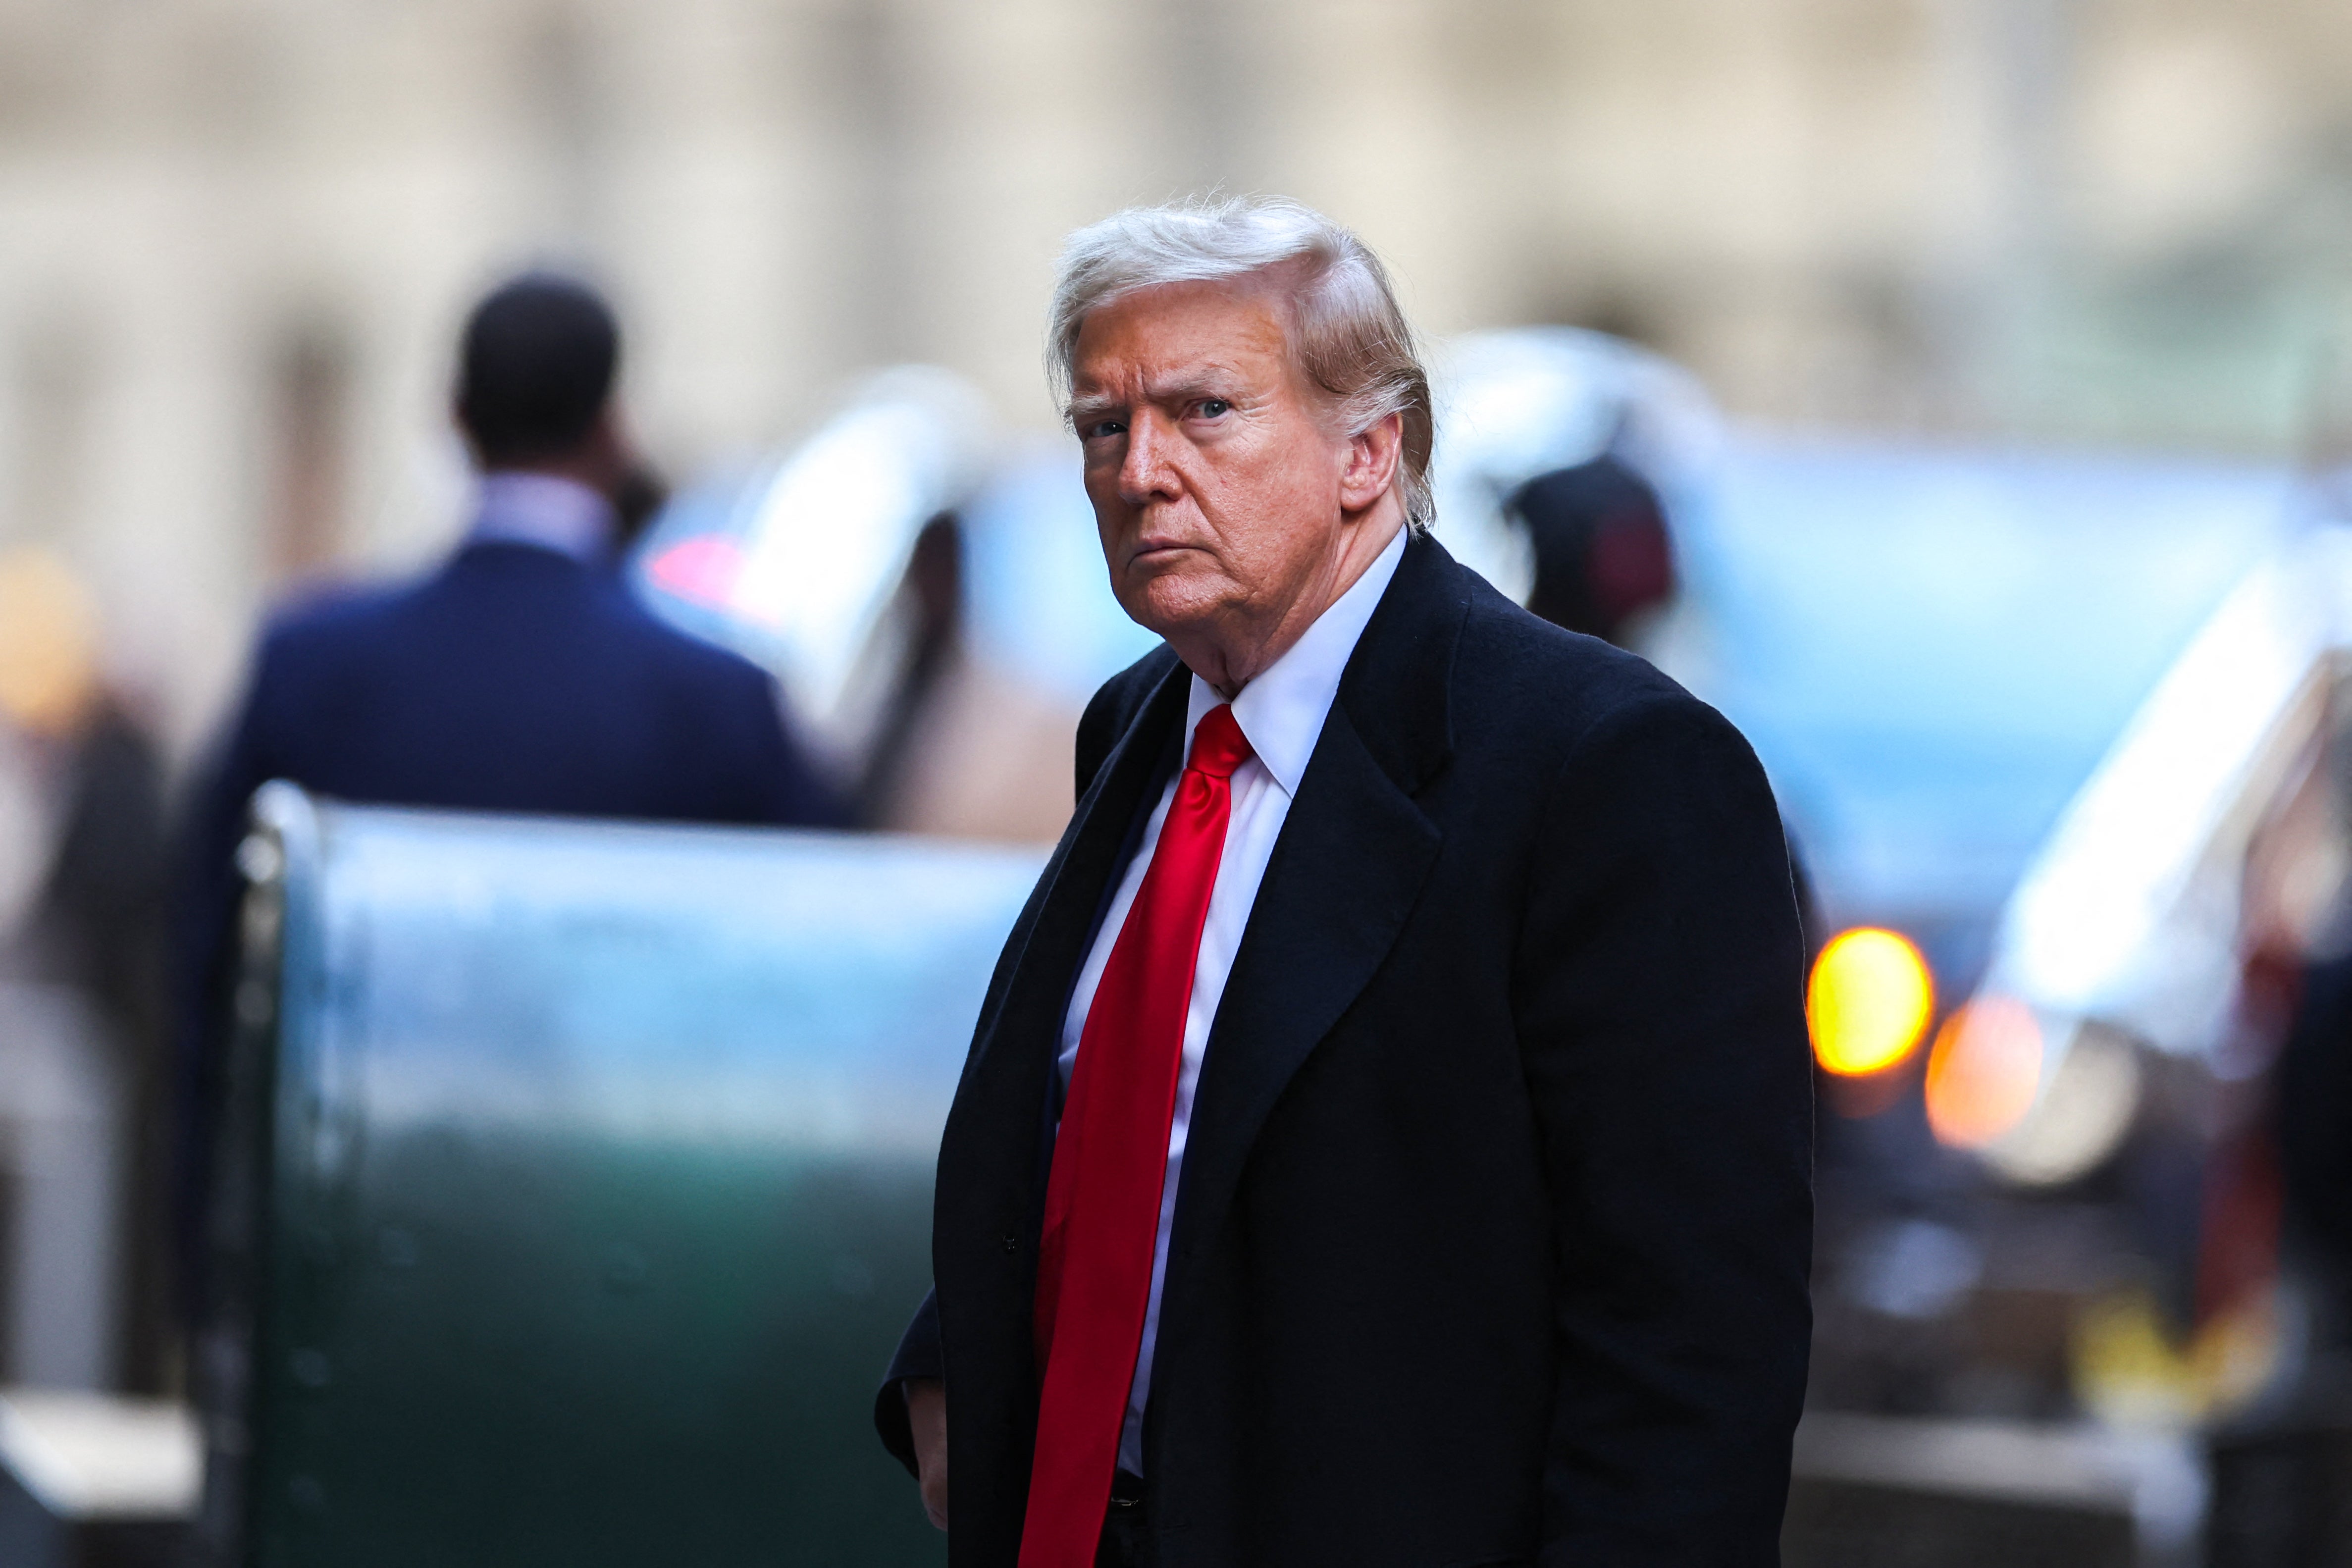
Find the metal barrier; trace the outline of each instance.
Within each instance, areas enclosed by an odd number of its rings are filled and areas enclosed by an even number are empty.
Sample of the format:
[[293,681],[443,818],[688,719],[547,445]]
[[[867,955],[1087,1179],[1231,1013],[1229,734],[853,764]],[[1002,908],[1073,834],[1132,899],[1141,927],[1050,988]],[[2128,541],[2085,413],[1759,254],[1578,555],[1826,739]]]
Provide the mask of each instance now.
[[1038,868],[1034,855],[904,840],[446,815],[329,805],[277,784],[262,791],[242,859],[250,887],[214,1216],[215,1310],[199,1354],[208,1461],[201,1533],[214,1561],[264,1568],[504,1564],[938,1563],[943,1554],[908,1482],[870,1436],[872,1385],[927,1281],[929,1193],[936,1142],[991,966]]

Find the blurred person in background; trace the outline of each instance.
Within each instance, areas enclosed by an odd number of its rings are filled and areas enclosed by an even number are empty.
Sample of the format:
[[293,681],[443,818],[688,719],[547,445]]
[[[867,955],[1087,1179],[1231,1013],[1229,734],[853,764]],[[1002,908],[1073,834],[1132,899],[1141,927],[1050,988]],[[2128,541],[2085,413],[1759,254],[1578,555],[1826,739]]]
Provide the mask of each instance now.
[[614,566],[627,531],[642,524],[658,497],[625,434],[614,394],[621,343],[614,313],[596,293],[574,279],[531,273],[500,286],[476,306],[462,332],[454,414],[479,474],[476,509],[462,543],[440,569],[414,584],[321,599],[284,614],[265,633],[241,706],[194,796],[183,925],[184,1090],[191,1098],[186,1200],[196,1203],[221,1038],[222,1006],[238,881],[234,861],[254,791],[278,778],[340,800],[416,806],[750,825],[837,825],[845,815],[793,737],[774,681],[749,662],[667,626],[633,599]]
[[[164,1049],[162,910],[167,882],[162,760],[154,737],[102,675],[98,612],[80,579],[53,552],[28,547],[0,555],[0,751],[13,764],[15,790],[0,786],[0,833],[15,840],[14,896],[0,894],[0,1090],[1,1283],[3,1378],[82,1383],[102,1380],[150,1393],[171,1383],[168,1288],[170,1099]],[[53,1203],[53,1188],[95,1183],[98,1188]]]
[[918,536],[897,594],[896,668],[865,752],[856,793],[861,825],[883,830],[971,838],[1052,843],[1067,821],[1076,705],[990,658],[971,637],[965,529],[955,511],[932,517]]
[[1293,202],[1258,201],[1128,211],[1072,237],[1055,296],[1053,344],[1114,590],[1126,612],[1168,641],[1097,693],[1077,731],[1077,813],[1004,952],[940,1145],[934,1237],[935,1281],[877,1394],[877,1421],[964,1566],[1774,1562],[1808,1353],[1810,1085],[1800,936],[1777,810],[1754,755],[1731,726],[1637,658],[1548,625],[1493,592],[1430,538],[1428,382],[1381,267],[1354,237]]
[[906,626],[898,668],[852,793],[861,825],[883,829],[909,826],[911,779],[923,760],[923,720],[946,686],[963,635],[965,587],[964,544],[960,519],[951,510],[931,517],[915,539],[894,606]]
[[1505,503],[1529,535],[1536,570],[1527,608],[1558,626],[1624,647],[1645,616],[1665,605],[1676,591],[1674,561],[1664,510],[1654,488],[1634,468],[1612,453],[1605,452],[1585,462],[1540,475],[1520,487]]

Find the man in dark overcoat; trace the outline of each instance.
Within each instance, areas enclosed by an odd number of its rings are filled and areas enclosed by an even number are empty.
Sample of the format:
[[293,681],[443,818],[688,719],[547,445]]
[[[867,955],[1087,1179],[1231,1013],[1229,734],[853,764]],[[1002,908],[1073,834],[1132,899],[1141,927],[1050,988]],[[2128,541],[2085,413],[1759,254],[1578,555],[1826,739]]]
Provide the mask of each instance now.
[[1292,202],[1261,200],[1127,211],[1072,237],[1055,300],[1051,340],[1116,595],[1165,645],[1098,691],[1077,731],[1077,811],[1003,952],[939,1153],[932,1294],[909,1329],[877,1404],[884,1440],[916,1470],[955,1568],[1771,1564],[1809,1348],[1811,1104],[1801,941],[1780,826],[1762,770],[1729,723],[1636,658],[1538,620],[1453,561],[1429,530],[1430,388],[1381,267],[1352,235]]

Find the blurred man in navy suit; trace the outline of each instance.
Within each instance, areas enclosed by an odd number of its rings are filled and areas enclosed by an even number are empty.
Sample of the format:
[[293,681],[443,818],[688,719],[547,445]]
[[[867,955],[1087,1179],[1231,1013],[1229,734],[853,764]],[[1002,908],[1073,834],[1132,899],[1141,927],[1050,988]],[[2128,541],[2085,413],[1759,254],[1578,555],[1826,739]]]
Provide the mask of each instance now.
[[[480,475],[476,508],[463,543],[436,573],[412,584],[315,601],[278,617],[265,634],[242,706],[194,800],[182,944],[186,978],[182,1060],[193,1105],[207,1104],[218,1052],[220,998],[237,883],[233,861],[251,795],[267,780],[286,779],[340,800],[438,807],[760,825],[835,824],[843,811],[790,734],[773,681],[749,662],[669,628],[637,605],[614,569],[625,510],[642,499],[641,469],[614,407],[620,339],[612,312],[595,293],[571,279],[530,274],[500,286],[477,307],[464,331],[454,413]],[[195,1184],[204,1134],[193,1128],[185,1179]]]
[[209,860],[226,869],[254,788],[282,777],[338,799],[431,806],[761,824],[833,821],[836,808],[788,733],[772,681],[749,663],[669,628],[636,605],[614,569],[619,514],[638,468],[613,406],[619,335],[604,301],[576,282],[532,275],[500,287],[478,307],[466,329],[455,413],[480,471],[478,500],[466,540],[440,570],[417,584],[313,603],[279,618],[265,636],[249,690],[202,805]]

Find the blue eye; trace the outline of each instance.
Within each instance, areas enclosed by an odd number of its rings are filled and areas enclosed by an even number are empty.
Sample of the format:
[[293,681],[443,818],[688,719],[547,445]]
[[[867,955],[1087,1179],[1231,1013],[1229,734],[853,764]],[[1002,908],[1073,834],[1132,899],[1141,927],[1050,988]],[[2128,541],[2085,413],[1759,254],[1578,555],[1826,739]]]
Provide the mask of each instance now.
[[1232,409],[1230,401],[1220,398],[1209,398],[1202,401],[1199,406],[1203,416],[1211,418],[1219,417]]

